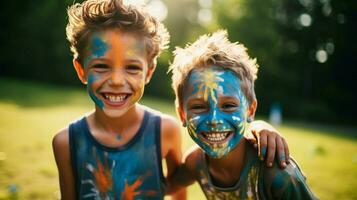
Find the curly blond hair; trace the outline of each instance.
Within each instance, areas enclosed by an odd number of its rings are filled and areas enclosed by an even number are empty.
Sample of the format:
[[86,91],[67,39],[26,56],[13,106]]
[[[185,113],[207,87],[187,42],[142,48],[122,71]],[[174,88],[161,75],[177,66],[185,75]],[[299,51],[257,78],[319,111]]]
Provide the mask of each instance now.
[[186,83],[191,71],[198,68],[216,66],[233,71],[241,81],[241,88],[244,94],[247,98],[250,105],[256,98],[254,88],[254,82],[257,78],[258,66],[255,59],[250,58],[244,45],[230,42],[227,37],[227,32],[224,30],[220,30],[210,35],[204,35],[202,36],[192,44],[188,44],[184,49],[177,47],[174,53],[174,58],[173,63],[169,66],[169,71],[172,71],[172,86],[175,92],[176,100],[176,106],[182,107],[183,91]]
[[154,17],[145,11],[142,7],[131,5],[127,5],[122,2],[122,0],[88,0],[81,3],[76,3],[68,8],[68,23],[66,29],[67,38],[70,43],[70,47],[73,54],[74,58],[79,60],[83,64],[83,58],[89,37],[95,32],[113,28],[117,28],[125,32],[133,32],[145,37],[146,49],[149,63],[155,62],[155,60],[162,50],[167,48],[169,38],[169,34],[163,24]]

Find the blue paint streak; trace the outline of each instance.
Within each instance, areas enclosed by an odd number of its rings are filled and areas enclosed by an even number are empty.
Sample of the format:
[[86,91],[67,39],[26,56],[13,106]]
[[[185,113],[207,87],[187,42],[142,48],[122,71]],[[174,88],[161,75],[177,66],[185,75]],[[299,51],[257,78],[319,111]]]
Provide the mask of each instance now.
[[267,152],[267,147],[263,147],[261,151],[263,157],[265,157]]
[[92,83],[93,85],[93,82],[97,80],[96,76],[95,76],[91,74],[90,74],[88,78],[87,90],[88,90],[89,95],[91,98],[95,103],[97,105],[102,109],[104,108],[104,104],[103,101],[102,101],[95,96],[91,89],[90,90]]
[[122,136],[121,135],[117,135],[116,138],[117,140],[121,140],[122,138]]
[[281,153],[279,153],[279,157],[280,161],[285,161],[285,154]]
[[101,57],[105,55],[108,49],[108,45],[97,35],[93,35],[93,37],[91,41],[91,47],[88,55],[84,62],[84,66],[87,67],[89,62],[92,60],[92,59]]
[[102,39],[97,36],[93,36],[92,43],[92,55],[96,57],[100,57],[104,56],[107,50],[108,50],[108,46]]

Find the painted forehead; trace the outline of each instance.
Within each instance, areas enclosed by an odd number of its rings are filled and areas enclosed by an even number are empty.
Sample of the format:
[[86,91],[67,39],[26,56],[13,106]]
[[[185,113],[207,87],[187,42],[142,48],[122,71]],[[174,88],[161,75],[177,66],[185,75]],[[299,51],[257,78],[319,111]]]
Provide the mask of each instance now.
[[128,56],[142,56],[146,55],[146,50],[145,39],[136,35],[133,33],[127,33],[116,30],[109,30],[105,31],[99,32],[94,32],[92,36],[89,39],[87,48],[85,48],[85,55],[90,58],[96,58],[105,56],[108,50],[115,50],[115,53],[119,53]]
[[236,74],[233,71],[221,68],[222,67],[212,67],[208,68],[202,68],[196,69],[191,72],[187,83],[184,97],[186,100],[189,96],[196,95],[202,95],[206,96],[212,93],[217,93],[221,95],[228,96],[234,96],[238,97],[242,95],[240,84],[240,80]]

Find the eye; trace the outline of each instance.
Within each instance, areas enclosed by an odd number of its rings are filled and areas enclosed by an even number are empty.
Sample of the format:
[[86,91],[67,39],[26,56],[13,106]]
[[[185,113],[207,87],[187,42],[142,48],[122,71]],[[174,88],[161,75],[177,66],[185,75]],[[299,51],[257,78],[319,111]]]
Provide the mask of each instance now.
[[102,73],[106,72],[110,70],[110,67],[106,64],[96,64],[92,66],[91,69],[93,69],[95,72]]
[[233,112],[237,110],[238,108],[238,104],[234,103],[224,103],[221,105],[221,109],[226,112]]
[[206,111],[207,110],[207,106],[204,104],[193,104],[191,105],[190,105],[188,109],[194,113],[201,113]]
[[137,74],[141,72],[142,71],[142,67],[136,64],[129,64],[131,65],[127,65],[126,68],[127,72],[133,74]]

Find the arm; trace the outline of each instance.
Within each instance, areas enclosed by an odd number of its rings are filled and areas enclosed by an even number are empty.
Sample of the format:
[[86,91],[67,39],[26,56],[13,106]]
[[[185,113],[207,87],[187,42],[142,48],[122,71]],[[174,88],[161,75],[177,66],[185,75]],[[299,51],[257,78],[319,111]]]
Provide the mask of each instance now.
[[247,139],[253,143],[258,146],[258,150],[259,156],[263,161],[267,154],[266,162],[269,167],[273,167],[273,162],[275,158],[275,154],[277,153],[278,161],[281,168],[285,168],[289,161],[289,149],[285,139],[281,135],[275,128],[268,123],[262,120],[258,120],[251,123],[248,130],[248,135],[246,135]]
[[52,142],[53,150],[57,166],[59,174],[59,178],[61,195],[61,199],[70,200],[74,199],[76,198],[75,191],[75,186],[73,173],[71,165],[70,153],[69,144],[69,136],[68,129],[65,129],[57,133]]
[[297,200],[312,200],[317,198],[312,192],[306,183],[306,179],[303,175],[296,162],[292,160],[288,166],[283,170],[281,170],[276,166],[269,168],[264,169],[264,188],[265,194],[268,199],[277,199],[288,200],[292,199]]
[[[166,180],[170,180],[180,165],[182,160],[181,141],[180,127],[176,121],[176,120],[171,117],[164,115],[166,116],[162,116],[161,131],[161,139],[162,157],[166,160],[167,170],[167,175]],[[185,200],[187,195],[186,194],[186,188],[172,188],[170,185],[169,187],[171,191],[168,191],[172,197],[173,200],[177,199],[180,200]]]
[[177,170],[173,173],[173,175],[169,177],[168,182],[168,187],[167,189],[168,193],[178,190],[184,187],[186,187],[194,183],[196,175],[195,171],[195,167],[197,152],[198,147],[194,146],[191,150],[187,151],[184,159],[184,163],[179,166],[178,166]]

